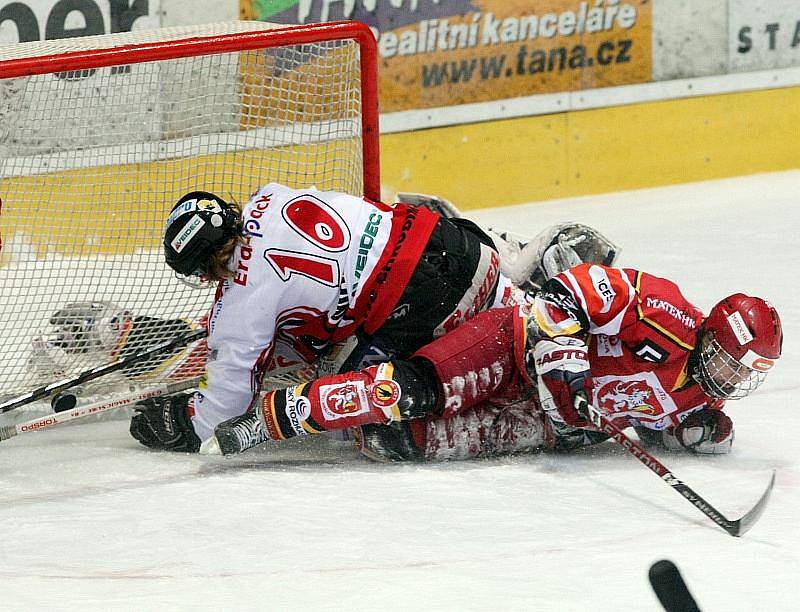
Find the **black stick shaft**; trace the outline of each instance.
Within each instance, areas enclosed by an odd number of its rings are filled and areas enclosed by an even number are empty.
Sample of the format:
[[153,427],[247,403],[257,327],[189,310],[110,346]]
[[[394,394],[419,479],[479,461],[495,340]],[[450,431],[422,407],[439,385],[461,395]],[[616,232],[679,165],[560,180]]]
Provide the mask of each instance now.
[[700,612],[696,602],[691,594],[675,564],[668,560],[660,560],[652,565],[649,571],[649,579],[656,595],[664,608],[665,612]]
[[108,364],[86,370],[72,377],[42,386],[0,404],[0,414],[9,411],[67,389],[98,378],[108,374],[122,369],[136,362],[166,351],[187,345],[194,341],[205,337],[207,333],[205,329],[197,329],[177,336],[172,339],[153,346],[145,350],[118,359]]
[[589,409],[592,422],[602,431],[611,437],[636,458],[691,503],[730,535],[737,537],[746,532],[758,519],[766,506],[771,491],[774,484],[774,472],[767,488],[755,506],[739,520],[730,520],[723,515],[691,488],[672,474],[670,470],[633,440],[594,407],[589,404]]

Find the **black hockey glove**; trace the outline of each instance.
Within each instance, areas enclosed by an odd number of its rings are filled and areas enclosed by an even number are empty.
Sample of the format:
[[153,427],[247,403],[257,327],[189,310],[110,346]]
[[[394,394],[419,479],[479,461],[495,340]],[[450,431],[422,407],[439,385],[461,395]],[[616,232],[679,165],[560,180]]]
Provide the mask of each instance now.
[[187,406],[192,394],[188,393],[178,393],[173,395],[148,399],[137,404],[134,408],[137,412],[132,418],[130,428],[131,435],[142,444],[152,449],[179,452],[194,453],[198,452],[201,442],[195,433],[190,419],[187,413]]

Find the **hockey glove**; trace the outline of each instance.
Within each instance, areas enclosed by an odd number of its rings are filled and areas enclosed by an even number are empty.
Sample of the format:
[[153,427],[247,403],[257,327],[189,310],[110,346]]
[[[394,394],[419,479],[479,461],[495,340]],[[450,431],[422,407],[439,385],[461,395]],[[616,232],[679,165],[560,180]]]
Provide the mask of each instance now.
[[526,358],[530,375],[536,377],[541,406],[554,421],[561,422],[573,427],[586,427],[590,425],[587,387],[590,376],[590,369],[586,344],[581,339],[565,336],[561,336],[551,339],[542,339],[537,342]]
[[672,430],[665,431],[665,445],[669,448],[675,448],[672,438],[681,447],[700,454],[725,454],[730,452],[734,437],[733,424],[729,416],[719,410],[704,408],[691,414]]
[[187,411],[188,403],[193,394],[189,393],[179,393],[173,395],[148,399],[137,404],[134,408],[137,412],[132,418],[130,428],[131,435],[142,444],[152,449],[191,453],[199,452],[200,440],[195,433]]
[[731,419],[722,411],[705,408],[692,413],[679,426],[659,431],[640,427],[635,428],[642,442],[649,446],[660,446],[672,451],[687,450],[700,454],[725,454],[730,452],[734,437],[733,425]]

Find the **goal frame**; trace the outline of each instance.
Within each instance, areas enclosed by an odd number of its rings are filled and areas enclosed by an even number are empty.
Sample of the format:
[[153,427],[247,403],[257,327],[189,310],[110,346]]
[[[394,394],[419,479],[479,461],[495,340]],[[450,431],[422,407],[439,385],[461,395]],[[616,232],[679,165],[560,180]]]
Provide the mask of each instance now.
[[167,41],[127,44],[105,49],[72,51],[36,57],[26,57],[0,61],[0,78],[11,78],[61,72],[77,71],[126,64],[135,64],[144,62],[259,49],[265,47],[264,38],[274,39],[275,44],[270,46],[291,45],[347,39],[355,40],[359,46],[361,93],[361,122],[364,195],[373,200],[380,200],[380,161],[377,42],[368,25],[355,21],[332,22],[298,25],[247,32],[195,37]]
[[[200,29],[165,28],[163,38],[154,30],[141,32],[141,38],[120,33],[119,38],[102,41],[97,37],[25,43],[7,48],[6,59],[0,59],[0,80],[86,72],[110,67],[127,66],[224,55],[329,43],[340,41],[349,43],[349,57],[360,64],[347,73],[359,107],[352,116],[350,138],[362,140],[348,151],[360,176],[353,174],[346,189],[353,194],[377,201],[381,199],[378,82],[378,46],[372,30],[363,23],[354,20],[302,25],[279,25],[262,22],[247,22],[243,30],[231,31],[227,29],[209,31]],[[152,311],[143,310],[144,315],[164,316],[172,323],[187,316],[193,325],[201,321],[199,312],[194,312],[196,304],[191,302],[185,313],[159,307]],[[20,362],[24,358],[25,336],[37,329],[22,328],[15,337],[8,354]],[[26,292],[9,312],[8,321],[15,321],[24,299],[41,295],[42,289],[37,285],[30,293]],[[120,301],[118,297],[92,293],[88,298],[78,294],[64,301]],[[9,276],[9,286],[13,286],[33,269],[28,259],[17,276]],[[18,392],[12,386],[19,386],[19,393],[31,382],[17,385],[17,378],[9,376],[8,386],[14,395]],[[122,256],[130,263],[129,253],[112,251],[100,253],[103,258]],[[327,75],[324,79],[313,77],[306,81],[313,85],[328,85]],[[344,78],[334,69],[331,84],[336,85]],[[0,251],[13,244],[0,235]],[[80,369],[99,366],[95,363],[77,362]],[[121,384],[142,384],[121,376]],[[38,152],[21,154],[21,158],[37,158]],[[29,201],[34,213],[40,206],[39,201]],[[0,201],[0,214],[7,212],[6,202]],[[227,22],[222,24],[206,24],[210,27],[235,25]],[[110,263],[99,271],[107,276]],[[98,147],[110,149],[115,145],[102,143]],[[43,308],[36,316],[49,314]],[[144,382],[149,382],[148,374],[142,374]],[[2,390],[0,397],[7,398],[9,394]],[[138,306],[133,304],[134,313],[139,313]],[[9,252],[13,258],[15,252],[13,246]],[[118,286],[127,286],[129,278]],[[46,327],[47,321],[42,318],[41,325]],[[165,375],[172,376],[171,370],[167,369]],[[10,358],[11,367],[18,368]],[[352,44],[358,45],[358,50],[352,49]],[[86,257],[81,252],[75,258]],[[50,249],[52,245],[48,242],[45,249]],[[27,258],[28,252],[19,251]],[[70,362],[66,367],[77,367]],[[158,371],[152,377],[162,376]],[[64,170],[73,170],[69,165]],[[43,44],[46,48],[36,47]]]

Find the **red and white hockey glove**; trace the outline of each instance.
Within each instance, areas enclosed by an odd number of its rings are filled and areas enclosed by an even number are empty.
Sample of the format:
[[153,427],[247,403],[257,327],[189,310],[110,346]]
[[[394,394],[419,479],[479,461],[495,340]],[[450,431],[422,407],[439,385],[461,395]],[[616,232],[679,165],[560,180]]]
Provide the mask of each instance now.
[[664,430],[663,435],[664,446],[671,450],[680,450],[687,449],[698,454],[725,454],[730,452],[734,438],[733,422],[723,411],[705,408],[692,413],[676,427]]
[[587,388],[590,375],[587,347],[584,341],[577,338],[565,336],[560,336],[550,339],[538,340],[528,355],[529,374],[536,377],[541,406],[552,420],[574,427],[589,427],[588,400]]

